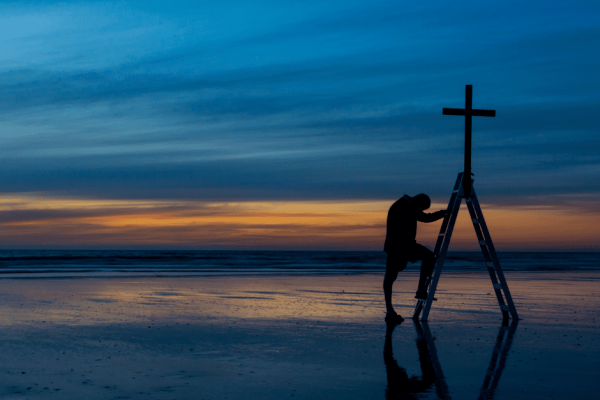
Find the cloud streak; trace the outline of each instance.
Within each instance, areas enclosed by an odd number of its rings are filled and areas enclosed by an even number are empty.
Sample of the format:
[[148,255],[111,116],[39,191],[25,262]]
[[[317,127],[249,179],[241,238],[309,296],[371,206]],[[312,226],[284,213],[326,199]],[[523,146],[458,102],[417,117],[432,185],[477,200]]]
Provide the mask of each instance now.
[[[239,249],[304,249],[381,250],[385,231],[385,217],[390,203],[385,201],[287,201],[222,203],[218,202],[102,200],[67,197],[45,197],[20,195],[0,198],[1,240],[5,248],[17,248],[63,247],[70,248]],[[509,207],[484,204],[486,219],[498,250],[550,249],[583,250],[597,250],[600,237],[596,228],[600,220],[600,210],[583,197],[575,204],[559,206],[513,205]],[[477,249],[477,242],[466,210],[461,210],[452,243],[452,250]],[[420,225],[418,241],[433,247],[440,223]],[[585,203],[592,206],[584,216],[579,212]],[[433,204],[432,209],[444,208],[443,204]]]

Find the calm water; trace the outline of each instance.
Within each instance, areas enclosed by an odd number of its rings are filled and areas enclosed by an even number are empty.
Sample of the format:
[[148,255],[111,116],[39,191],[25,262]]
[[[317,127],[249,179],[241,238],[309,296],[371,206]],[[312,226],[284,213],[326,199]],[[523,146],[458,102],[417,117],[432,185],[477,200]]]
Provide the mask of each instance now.
[[[169,276],[188,275],[192,276],[215,275],[259,275],[263,274],[274,275],[381,273],[385,270],[385,252],[303,251],[109,251],[105,250],[89,251],[42,250],[38,251],[29,250],[7,251],[0,251],[0,278],[47,277],[135,276]],[[580,252],[503,252],[498,254],[502,266],[505,271],[555,271],[600,270],[600,253]],[[444,270],[461,271],[485,271],[482,254],[477,252],[448,252]],[[408,270],[417,270],[420,264],[409,264]]]

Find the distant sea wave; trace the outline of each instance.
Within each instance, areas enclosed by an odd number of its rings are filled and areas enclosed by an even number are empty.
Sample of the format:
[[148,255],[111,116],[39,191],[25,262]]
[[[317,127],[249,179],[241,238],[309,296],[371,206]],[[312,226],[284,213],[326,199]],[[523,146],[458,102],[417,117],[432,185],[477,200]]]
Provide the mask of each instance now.
[[[147,276],[276,275],[358,274],[363,273],[384,273],[386,256],[384,252],[352,251],[147,251],[67,250],[0,250],[0,278],[39,278]],[[559,271],[600,270],[600,252],[500,252],[499,257],[502,268],[506,271]],[[444,266],[445,271],[485,271],[483,256],[478,252],[448,252]],[[418,270],[419,264],[409,264],[407,270]]]

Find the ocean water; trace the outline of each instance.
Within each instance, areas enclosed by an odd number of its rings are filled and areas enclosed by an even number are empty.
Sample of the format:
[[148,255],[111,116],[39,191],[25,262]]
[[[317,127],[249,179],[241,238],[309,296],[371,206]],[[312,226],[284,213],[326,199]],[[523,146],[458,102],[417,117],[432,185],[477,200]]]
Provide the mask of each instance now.
[[[384,273],[386,256],[384,252],[355,251],[170,251],[92,250],[2,250],[0,254],[0,279],[19,278],[154,276],[267,275],[298,275]],[[498,254],[502,268],[506,271],[557,271],[600,270],[600,252],[500,252]],[[444,271],[486,271],[481,252],[448,252],[444,266]],[[418,270],[420,263],[408,265],[407,270]]]

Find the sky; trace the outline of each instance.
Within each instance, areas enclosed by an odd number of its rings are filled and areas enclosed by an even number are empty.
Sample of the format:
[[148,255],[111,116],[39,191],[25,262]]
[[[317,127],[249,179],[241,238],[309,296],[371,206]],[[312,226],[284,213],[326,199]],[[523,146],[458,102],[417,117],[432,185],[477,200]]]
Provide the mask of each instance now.
[[[382,250],[387,209],[401,195],[430,194],[434,208],[445,208],[463,159],[464,118],[442,115],[442,107],[463,108],[465,84],[473,85],[473,108],[496,110],[496,118],[473,118],[473,168],[476,190],[498,250],[600,250],[600,43],[600,4],[596,1],[465,1],[461,2],[347,1],[222,1],[218,2],[90,1],[2,1],[0,12],[0,248],[126,248]],[[463,210],[450,249],[477,249],[477,241]],[[432,246],[439,224],[421,225],[418,240]]]

